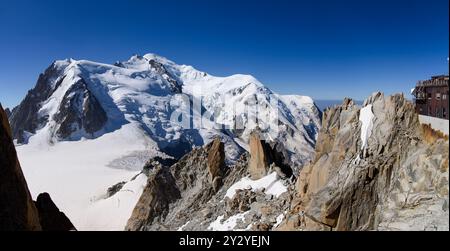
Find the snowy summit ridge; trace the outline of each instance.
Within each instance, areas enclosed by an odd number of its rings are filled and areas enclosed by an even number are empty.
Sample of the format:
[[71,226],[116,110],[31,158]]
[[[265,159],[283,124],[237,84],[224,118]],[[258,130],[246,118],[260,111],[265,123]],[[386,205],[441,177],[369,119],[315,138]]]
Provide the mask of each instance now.
[[[310,97],[298,96],[283,96],[275,94],[252,76],[239,74],[226,77],[217,77],[197,70],[191,66],[177,64],[161,56],[149,53],[143,56],[135,55],[128,60],[111,65],[84,60],[69,59],[56,61],[40,76],[37,86],[30,92],[22,103],[13,110],[11,120],[18,143],[72,141],[84,139],[94,139],[119,129],[125,124],[132,123],[141,129],[164,152],[175,157],[179,157],[187,152],[194,146],[204,145],[217,135],[228,139],[227,142],[240,141],[227,144],[239,151],[238,143],[244,147],[250,131],[264,123],[266,128],[272,125],[280,126],[282,132],[276,135],[286,140],[286,148],[291,153],[298,152],[307,153],[303,156],[294,156],[293,162],[302,163],[313,150],[319,125],[320,113]],[[278,116],[277,120],[269,121],[255,121],[245,107],[260,104],[258,114],[269,115],[276,112]],[[189,119],[188,123],[181,126],[173,121],[175,110]],[[204,129],[204,121],[197,121],[206,111],[208,115],[210,128]],[[270,104],[270,97],[277,97],[277,105]],[[193,103],[201,99],[201,104],[196,107]],[[37,111],[30,110],[29,105],[35,106]],[[32,115],[24,118],[24,112]]]

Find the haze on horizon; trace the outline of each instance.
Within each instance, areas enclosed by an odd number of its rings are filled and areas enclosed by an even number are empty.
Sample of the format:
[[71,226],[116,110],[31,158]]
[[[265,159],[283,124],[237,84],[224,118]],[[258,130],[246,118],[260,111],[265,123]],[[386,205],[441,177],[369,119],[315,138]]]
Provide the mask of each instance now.
[[404,92],[407,96],[417,80],[428,78],[433,75],[448,74],[449,4],[447,0],[398,0],[394,1],[380,0],[357,1],[351,0],[288,1],[284,0],[213,1],[199,0],[167,2],[163,1],[92,1],[82,0],[69,4],[63,1],[43,1],[20,0],[0,4],[0,54],[4,57],[0,62],[0,102],[6,107],[15,107],[25,96],[27,91],[35,86],[39,74],[55,60],[67,58],[84,59],[105,63],[126,60],[133,54],[155,53],[181,64],[187,64],[213,75],[222,76],[240,73],[253,75],[268,87],[278,93],[307,95],[319,100],[339,100],[347,96],[360,100],[378,90],[388,93]]

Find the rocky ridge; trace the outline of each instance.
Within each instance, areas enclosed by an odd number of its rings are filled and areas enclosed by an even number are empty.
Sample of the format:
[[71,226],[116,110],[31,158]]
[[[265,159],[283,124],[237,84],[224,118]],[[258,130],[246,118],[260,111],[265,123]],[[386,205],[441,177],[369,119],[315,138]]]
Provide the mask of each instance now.
[[[232,186],[250,174],[248,168],[250,156],[246,153],[232,166],[226,166],[224,159],[224,144],[219,137],[205,147],[198,147],[171,166],[154,165],[154,169],[150,171],[147,185],[128,222],[126,229],[131,231],[138,230],[217,230],[222,228],[239,229],[270,229],[276,224],[278,216],[288,208],[289,194],[285,193],[278,197],[266,194],[264,188],[255,190],[251,188],[236,189],[234,194],[231,198],[226,196]],[[279,176],[271,183],[282,182],[289,187],[289,180],[282,180]],[[268,172],[273,173],[274,164],[269,162]],[[264,158],[264,153],[259,156]],[[238,222],[235,218],[241,218]],[[232,221],[227,225],[226,221]]]
[[[364,102],[363,108],[357,107],[352,100],[346,99],[342,105],[330,109],[324,114],[322,126],[317,143],[315,159],[301,171],[296,184],[296,192],[286,219],[280,226],[279,230],[448,230],[448,173],[448,140],[437,133],[429,133],[431,129],[420,124],[412,103],[408,101],[401,95],[385,97],[382,93],[375,93]],[[363,114],[369,111],[374,116],[370,121],[364,121]],[[365,128],[367,133],[365,138]]]

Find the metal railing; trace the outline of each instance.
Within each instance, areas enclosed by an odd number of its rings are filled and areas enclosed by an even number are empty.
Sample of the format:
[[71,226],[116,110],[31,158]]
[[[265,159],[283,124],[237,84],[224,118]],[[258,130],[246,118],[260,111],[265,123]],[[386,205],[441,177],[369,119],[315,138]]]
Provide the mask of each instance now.
[[416,85],[417,86],[448,86],[449,84],[449,79],[447,78],[443,78],[445,79],[436,79],[428,80],[418,81]]

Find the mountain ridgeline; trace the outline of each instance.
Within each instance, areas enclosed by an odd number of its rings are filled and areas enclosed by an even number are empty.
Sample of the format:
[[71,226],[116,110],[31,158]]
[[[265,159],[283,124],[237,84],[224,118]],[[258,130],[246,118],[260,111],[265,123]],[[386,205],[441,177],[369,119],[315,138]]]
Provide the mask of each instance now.
[[[437,230],[448,229],[448,137],[419,122],[412,103],[399,94],[386,97],[377,91],[360,105],[349,99],[329,108],[322,114],[310,97],[295,95],[277,95],[249,74],[217,77],[153,54],[145,54],[112,65],[73,59],[55,61],[39,78],[36,86],[8,116],[12,126],[9,134],[28,163],[37,164],[56,180],[76,186],[83,180],[85,185],[78,189],[67,188],[69,195],[56,193],[55,202],[61,202],[78,229],[146,231],[155,230]],[[70,221],[63,219],[56,223],[48,221],[51,215],[61,215],[47,194],[40,195],[34,204],[24,187],[21,202],[33,212],[42,210],[40,227],[71,226]],[[47,177],[32,172],[33,184],[46,181]],[[57,164],[46,163],[42,155],[52,158]],[[205,116],[209,119],[205,127],[198,118]],[[259,117],[248,108],[256,107]],[[58,191],[58,184],[49,188]],[[178,118],[187,118],[184,124]],[[71,154],[78,156],[53,156]],[[56,169],[59,176],[53,176]]]
[[[257,126],[272,129],[273,127],[282,128],[276,137],[285,142],[290,163],[300,166],[310,160],[320,125],[321,112],[310,98],[302,96],[284,96],[275,94],[250,75],[235,75],[228,77],[215,77],[185,65],[178,65],[162,57],[152,54],[142,56],[134,56],[128,60],[110,65],[81,60],[77,61],[72,59],[56,61],[40,76],[35,87],[30,90],[20,105],[14,108],[10,117],[14,138],[18,144],[28,143],[31,137],[47,142],[76,141],[84,138],[93,139],[114,131],[129,123],[135,124],[150,138],[156,143],[161,151],[176,158],[180,158],[195,146],[201,146],[211,141],[216,136],[228,139],[225,147],[235,149],[229,152],[227,160],[235,161],[243,151],[241,142],[247,142],[251,131]],[[258,107],[258,115],[267,115],[276,111],[277,118],[269,119],[261,119],[246,111],[246,107]],[[188,126],[181,126],[173,121],[173,112],[178,112],[188,120]],[[208,114],[211,127],[198,126],[197,118]],[[201,106],[193,106],[196,100],[202,100]],[[269,101],[273,97],[279,101],[274,104]],[[203,91],[197,93],[198,88]]]

